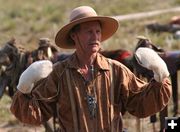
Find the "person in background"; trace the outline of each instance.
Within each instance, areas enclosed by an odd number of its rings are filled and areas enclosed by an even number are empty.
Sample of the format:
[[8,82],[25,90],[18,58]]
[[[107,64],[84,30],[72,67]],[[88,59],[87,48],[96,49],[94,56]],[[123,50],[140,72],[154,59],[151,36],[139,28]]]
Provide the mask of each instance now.
[[[59,131],[64,132],[119,132],[123,131],[122,116],[126,111],[135,116],[142,118],[149,116],[163,109],[167,105],[171,95],[171,85],[168,77],[169,75],[166,66],[155,64],[151,65],[151,61],[145,60],[148,65],[144,65],[154,71],[154,77],[150,82],[146,83],[135,76],[129,69],[119,62],[106,58],[99,53],[101,43],[111,37],[117,30],[119,26],[118,22],[115,18],[104,16],[99,16],[94,9],[88,6],[81,6],[72,10],[69,23],[63,26],[56,35],[55,40],[56,45],[65,49],[75,49],[74,53],[64,61],[55,63],[54,65],[49,61],[46,60],[33,63],[21,76],[17,88],[18,89],[14,97],[11,106],[11,111],[21,122],[34,125],[39,125],[48,120],[56,113],[60,127]],[[137,57],[140,61],[144,61],[145,58],[138,52]]]

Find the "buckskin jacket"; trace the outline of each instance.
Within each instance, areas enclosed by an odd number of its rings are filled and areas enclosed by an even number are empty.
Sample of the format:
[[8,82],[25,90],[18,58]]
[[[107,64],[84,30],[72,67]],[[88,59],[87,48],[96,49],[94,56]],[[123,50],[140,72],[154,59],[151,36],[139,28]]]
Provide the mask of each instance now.
[[[153,80],[147,83],[137,78],[130,70],[120,63],[114,60],[110,60],[98,53],[94,66],[94,79],[90,82],[86,82],[81,73],[78,66],[78,60],[75,52],[73,55],[64,61],[55,64],[53,70],[48,77],[40,80],[36,83],[30,95],[27,95],[17,91],[13,98],[13,101],[10,108],[12,113],[22,122],[34,125],[38,125],[50,119],[56,112],[62,132],[118,132],[122,131],[122,114],[126,111],[135,116],[141,118],[149,116],[163,109],[167,104],[171,94],[171,85],[169,80],[160,83]],[[92,90],[92,86],[96,90],[91,94],[95,94],[97,105],[95,117],[91,117],[89,107],[87,101],[87,92]]]

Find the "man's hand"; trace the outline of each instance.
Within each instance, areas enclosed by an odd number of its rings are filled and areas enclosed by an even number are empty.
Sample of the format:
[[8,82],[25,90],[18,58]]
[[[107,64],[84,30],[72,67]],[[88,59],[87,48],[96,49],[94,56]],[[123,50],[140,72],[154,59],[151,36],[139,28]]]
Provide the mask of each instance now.
[[162,82],[164,79],[165,78],[169,76],[169,71],[168,71],[166,63],[162,60],[160,56],[153,50],[149,48],[138,48],[135,53],[135,57],[138,63],[142,66],[148,69],[153,71],[154,75],[154,79],[159,82]]
[[51,61],[47,60],[40,60],[42,61],[37,61],[33,63],[21,74],[17,88],[20,91],[25,94],[26,94],[30,93],[33,87],[35,82],[39,81],[39,80],[48,76],[52,70],[53,69],[53,65]]

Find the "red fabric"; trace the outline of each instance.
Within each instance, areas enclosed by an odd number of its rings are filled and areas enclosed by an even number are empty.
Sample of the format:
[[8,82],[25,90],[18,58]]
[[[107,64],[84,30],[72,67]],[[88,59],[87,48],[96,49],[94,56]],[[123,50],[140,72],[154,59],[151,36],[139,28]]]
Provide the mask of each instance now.
[[121,62],[128,57],[132,55],[132,53],[128,51],[124,51],[123,53],[119,55],[116,59],[117,60]]

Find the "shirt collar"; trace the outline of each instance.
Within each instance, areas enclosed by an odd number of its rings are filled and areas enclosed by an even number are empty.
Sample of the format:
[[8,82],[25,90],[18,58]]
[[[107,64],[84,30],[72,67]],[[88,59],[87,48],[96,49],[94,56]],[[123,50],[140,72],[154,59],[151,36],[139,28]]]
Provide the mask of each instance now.
[[[94,65],[97,70],[109,70],[109,64],[107,58],[106,58],[102,55],[99,53],[98,52],[95,63]],[[79,69],[78,62],[79,61],[77,56],[76,53],[76,52],[72,54],[72,57],[71,55],[67,61],[68,65],[69,68],[78,69]]]

